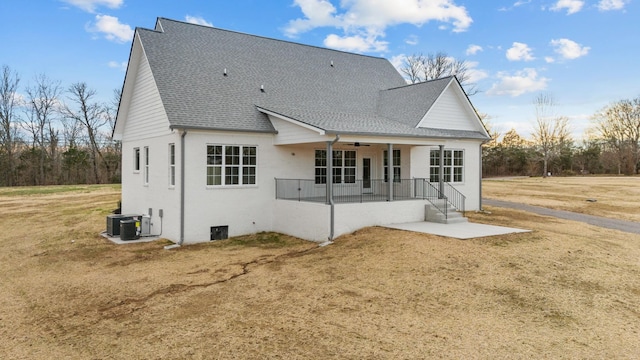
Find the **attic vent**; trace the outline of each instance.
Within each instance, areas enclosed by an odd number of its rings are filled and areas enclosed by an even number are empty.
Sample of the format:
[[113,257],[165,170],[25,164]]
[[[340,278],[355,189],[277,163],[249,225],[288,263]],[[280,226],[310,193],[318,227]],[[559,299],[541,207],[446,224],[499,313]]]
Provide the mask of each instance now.
[[264,87],[264,85],[261,85],[260,90],[261,92],[265,92]]
[[225,67],[223,74],[224,76],[228,76],[227,71],[227,70]]
[[330,63],[330,66],[333,67],[334,67],[334,64],[333,59]]

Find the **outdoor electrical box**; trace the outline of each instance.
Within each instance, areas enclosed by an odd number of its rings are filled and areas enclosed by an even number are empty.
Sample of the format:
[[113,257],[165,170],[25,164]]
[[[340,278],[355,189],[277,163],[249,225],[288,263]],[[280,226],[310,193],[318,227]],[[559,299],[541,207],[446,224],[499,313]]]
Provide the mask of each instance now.
[[228,237],[228,225],[224,225],[226,226],[214,226],[210,228],[210,240],[220,240],[227,239]]
[[140,219],[140,235],[143,236],[147,236],[151,235],[151,219],[149,215],[142,215]]

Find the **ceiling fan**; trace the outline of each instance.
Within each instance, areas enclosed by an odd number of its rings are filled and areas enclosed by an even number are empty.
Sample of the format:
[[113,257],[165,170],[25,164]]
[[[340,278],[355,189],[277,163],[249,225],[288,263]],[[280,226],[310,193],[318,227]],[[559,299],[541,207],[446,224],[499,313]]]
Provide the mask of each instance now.
[[358,142],[353,142],[355,143],[346,144],[348,145],[356,147],[366,146],[370,146],[370,144],[365,144]]

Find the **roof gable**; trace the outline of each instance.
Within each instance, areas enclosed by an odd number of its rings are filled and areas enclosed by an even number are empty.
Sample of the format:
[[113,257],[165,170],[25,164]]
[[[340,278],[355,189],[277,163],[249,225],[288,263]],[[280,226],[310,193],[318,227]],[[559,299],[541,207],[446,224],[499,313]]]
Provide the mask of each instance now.
[[430,107],[416,127],[439,129],[459,130],[466,131],[476,131],[481,133],[487,137],[489,137],[483,124],[457,79],[452,77]]
[[416,127],[444,90],[452,80],[452,76],[440,79],[418,83],[395,88],[388,89],[380,92],[377,110],[379,114],[394,120],[400,122]]

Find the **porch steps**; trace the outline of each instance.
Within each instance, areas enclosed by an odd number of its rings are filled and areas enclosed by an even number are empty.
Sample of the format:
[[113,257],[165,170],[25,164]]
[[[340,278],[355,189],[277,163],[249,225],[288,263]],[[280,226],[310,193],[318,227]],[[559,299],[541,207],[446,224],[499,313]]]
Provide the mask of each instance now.
[[441,223],[446,224],[461,223],[468,222],[468,219],[465,217],[452,206],[447,203],[447,218],[445,218],[445,215],[432,204],[426,204],[425,207],[425,221],[430,222]]

